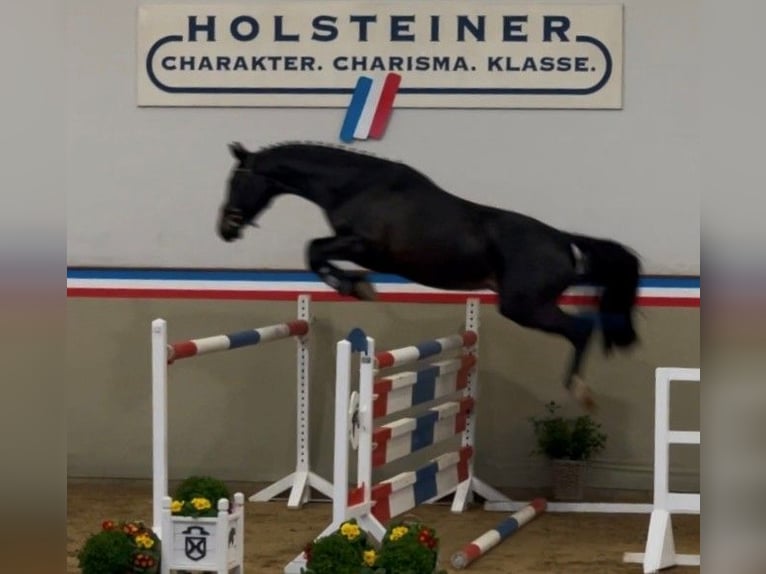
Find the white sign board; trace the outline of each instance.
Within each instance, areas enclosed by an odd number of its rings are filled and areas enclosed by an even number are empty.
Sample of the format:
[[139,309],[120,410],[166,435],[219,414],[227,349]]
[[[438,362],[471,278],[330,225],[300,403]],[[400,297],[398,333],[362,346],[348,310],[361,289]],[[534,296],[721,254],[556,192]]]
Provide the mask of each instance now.
[[622,4],[554,4],[440,0],[411,2],[271,0],[238,4],[143,4],[138,7],[138,106],[212,106],[347,107],[359,76],[377,77],[392,73],[401,76],[395,107],[430,108],[622,108],[623,12]]

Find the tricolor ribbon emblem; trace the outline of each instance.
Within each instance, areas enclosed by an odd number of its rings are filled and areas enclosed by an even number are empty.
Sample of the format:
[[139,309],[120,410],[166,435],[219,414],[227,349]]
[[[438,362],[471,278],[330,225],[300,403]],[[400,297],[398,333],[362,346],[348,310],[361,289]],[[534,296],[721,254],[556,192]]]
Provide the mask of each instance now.
[[399,87],[401,75],[389,72],[384,78],[373,78],[366,76],[359,77],[343,122],[340,134],[340,139],[345,142],[350,142],[356,139],[379,139],[383,136],[391,114],[396,93]]

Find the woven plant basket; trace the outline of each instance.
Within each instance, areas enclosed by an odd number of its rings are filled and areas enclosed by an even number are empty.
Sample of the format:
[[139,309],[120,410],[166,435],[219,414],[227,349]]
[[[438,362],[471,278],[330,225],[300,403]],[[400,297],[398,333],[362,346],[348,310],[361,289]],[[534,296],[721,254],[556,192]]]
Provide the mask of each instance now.
[[562,460],[558,459],[552,461],[552,469],[553,495],[556,500],[563,501],[581,501],[584,497],[585,478],[587,461]]

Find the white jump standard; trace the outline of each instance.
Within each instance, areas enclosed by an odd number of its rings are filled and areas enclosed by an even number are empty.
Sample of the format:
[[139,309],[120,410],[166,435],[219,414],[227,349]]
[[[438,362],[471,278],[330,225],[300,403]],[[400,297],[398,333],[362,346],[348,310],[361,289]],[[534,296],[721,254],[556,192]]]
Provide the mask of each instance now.
[[[473,471],[475,416],[474,408],[477,393],[478,299],[472,298],[467,301],[465,330],[460,333],[385,352],[375,353],[375,341],[359,329],[354,329],[347,338],[337,343],[333,515],[331,523],[318,537],[333,533],[344,521],[354,518],[362,529],[380,542],[385,534],[385,523],[421,504],[432,503],[453,493],[452,512],[462,512],[474,493],[493,501],[509,501],[504,495],[475,477]],[[444,445],[451,449],[435,457],[419,468],[405,471],[373,484],[372,472],[421,450],[459,437],[460,446]],[[451,351],[462,351],[458,357],[442,357],[417,370],[384,374],[385,369],[409,365]],[[349,491],[349,441],[356,452],[356,486]],[[352,355],[359,352],[359,392],[351,393]],[[285,574],[298,574],[306,564],[304,556],[299,555],[284,568]],[[401,413],[405,410],[415,413],[377,426],[375,420]]]
[[153,418],[153,528],[159,534],[161,522],[162,500],[168,493],[168,434],[167,423],[168,367],[178,360],[216,352],[226,351],[295,337],[297,348],[297,447],[295,471],[250,497],[250,501],[267,501],[290,488],[288,508],[299,508],[308,500],[311,486],[328,497],[332,497],[333,489],[329,482],[309,469],[309,361],[308,338],[310,330],[310,296],[300,295],[297,302],[298,310],[297,319],[287,322],[233,333],[188,340],[172,344],[167,343],[167,322],[163,319],[155,319],[152,323],[152,396]]
[[624,552],[623,561],[627,563],[641,563],[645,574],[655,573],[663,569],[677,565],[690,566],[701,566],[701,555],[681,554],[676,553],[671,517],[672,513],[683,514],[700,514],[701,506],[701,493],[687,493],[669,492],[669,449],[671,444],[679,444],[700,445],[701,431],[679,431],[670,429],[670,381],[700,382],[701,369],[697,368],[657,368],[655,376],[655,437],[653,509],[651,515],[644,553]]

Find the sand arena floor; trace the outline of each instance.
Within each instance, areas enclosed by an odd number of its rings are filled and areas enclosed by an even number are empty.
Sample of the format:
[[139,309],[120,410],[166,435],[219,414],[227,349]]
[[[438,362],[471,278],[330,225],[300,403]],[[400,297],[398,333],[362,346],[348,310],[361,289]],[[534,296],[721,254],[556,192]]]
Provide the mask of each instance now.
[[[579,514],[548,513],[540,516],[463,571],[475,574],[641,574],[640,564],[622,564],[623,552],[642,552],[649,520],[649,515]],[[283,566],[298,554],[305,543],[318,534],[329,522],[331,508],[328,503],[318,502],[310,503],[301,510],[288,510],[283,500],[266,503],[246,503],[245,570],[248,574],[281,574]],[[70,479],[68,486],[67,538],[67,574],[80,574],[75,554],[90,534],[99,530],[104,519],[123,520],[137,519],[151,523],[151,481]],[[485,512],[478,506],[460,514],[452,514],[447,504],[422,505],[412,512],[415,516],[436,528],[441,540],[441,566],[453,573],[448,560],[453,552],[491,527],[504,517],[503,513]],[[699,516],[673,516],[677,552],[682,553],[699,553],[700,527]],[[264,485],[254,483],[230,483],[230,487],[248,496]],[[677,567],[666,571],[670,574],[700,573],[698,567]],[[508,493],[521,499],[524,493]]]

